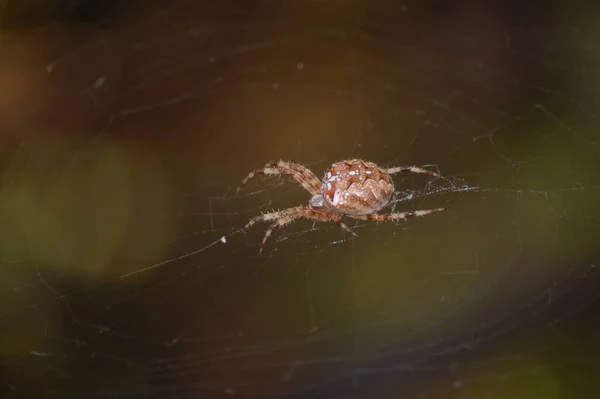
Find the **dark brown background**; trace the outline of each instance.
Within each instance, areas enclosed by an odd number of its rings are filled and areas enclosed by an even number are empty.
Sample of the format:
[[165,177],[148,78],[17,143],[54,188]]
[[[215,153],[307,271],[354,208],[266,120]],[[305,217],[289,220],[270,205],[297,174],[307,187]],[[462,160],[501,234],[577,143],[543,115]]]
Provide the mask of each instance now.
[[[100,1],[2,2],[0,48],[0,153],[3,167],[0,200],[0,387],[6,397],[105,397],[520,398],[578,398],[598,395],[598,349],[599,123],[598,9],[569,2],[481,5],[477,2],[313,1]],[[366,158],[383,165],[433,165],[445,177],[397,176],[395,211],[445,206],[448,212],[399,224],[350,223],[360,237],[349,237],[333,225],[300,220],[276,233],[260,258],[257,247],[266,226],[256,226],[245,236],[236,230],[259,213],[307,203],[310,196],[289,179],[255,179],[234,199],[230,193],[249,171],[279,157],[305,164],[320,175],[331,162],[352,157]]]

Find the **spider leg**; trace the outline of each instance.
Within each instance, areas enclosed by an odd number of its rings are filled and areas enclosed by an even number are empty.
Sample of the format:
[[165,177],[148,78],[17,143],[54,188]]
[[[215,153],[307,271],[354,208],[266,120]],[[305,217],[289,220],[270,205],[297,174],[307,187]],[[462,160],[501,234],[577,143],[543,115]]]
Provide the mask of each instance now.
[[276,228],[279,228],[284,226],[287,224],[292,222],[295,218],[291,218],[293,219],[282,219],[278,220],[270,225],[267,229],[264,236],[260,246],[259,253],[259,255],[262,255],[263,250],[266,243],[268,239],[272,233]]
[[268,239],[274,230],[282,227],[300,218],[307,218],[325,222],[332,221],[346,231],[356,236],[356,234],[347,226],[343,223],[341,221],[342,216],[326,208],[317,208],[295,207],[280,211],[272,212],[255,217],[248,222],[244,228],[244,230],[259,222],[268,221],[274,221],[267,229],[263,238],[259,252],[261,254]]
[[418,216],[425,216],[434,213],[445,211],[446,208],[437,208],[435,209],[410,211],[397,213],[387,214],[377,214],[355,215],[346,215],[352,218],[361,220],[378,221],[390,221],[405,220],[409,217]]
[[[357,235],[351,228],[350,229],[347,225],[340,221],[336,221],[336,224],[341,228],[347,232],[355,237],[358,237],[358,233]],[[341,220],[341,217],[340,218]]]
[[[290,219],[293,215],[299,211],[305,208],[299,207],[293,207],[295,208],[290,208],[280,211],[276,211],[260,215],[250,219],[244,227],[244,231],[248,229],[255,224],[260,222],[267,221],[271,221],[281,219]],[[289,222],[293,221],[293,217]]]
[[414,166],[399,166],[397,167],[393,167],[386,170],[387,174],[404,173],[408,172],[412,173],[423,174],[428,174],[436,177],[440,177],[440,175],[439,174],[426,169]]
[[256,169],[248,174],[239,185],[236,190],[234,195],[237,195],[246,182],[258,174],[270,175],[289,174],[305,189],[313,195],[320,195],[320,189],[321,181],[316,177],[312,171],[300,164],[281,160],[277,161],[271,161],[265,164],[262,168]]

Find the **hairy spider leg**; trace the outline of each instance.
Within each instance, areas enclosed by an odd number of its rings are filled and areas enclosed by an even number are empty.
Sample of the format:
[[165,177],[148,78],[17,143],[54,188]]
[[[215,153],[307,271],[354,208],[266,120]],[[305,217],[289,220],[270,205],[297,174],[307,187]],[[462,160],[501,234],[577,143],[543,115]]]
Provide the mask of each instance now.
[[320,194],[320,189],[321,181],[316,177],[312,171],[302,165],[296,163],[280,160],[276,162],[274,161],[267,162],[264,166],[249,173],[238,186],[234,195],[237,195],[246,182],[252,178],[257,174],[271,175],[288,174],[292,176],[303,188],[310,192],[313,196]]
[[356,215],[346,215],[349,217],[356,219],[374,221],[382,222],[385,221],[390,221],[405,220],[409,217],[413,217],[416,216],[420,217],[428,215],[434,213],[441,212],[446,210],[446,208],[435,208],[437,209],[421,210],[409,211],[397,213],[389,214],[378,214]]
[[247,229],[256,223],[264,221],[275,221],[267,229],[263,238],[259,252],[261,255],[264,247],[269,237],[276,228],[280,228],[299,218],[307,218],[325,222],[329,221],[333,221],[341,228],[354,236],[358,236],[350,228],[341,221],[342,216],[339,214],[326,208],[315,208],[295,207],[280,211],[272,212],[255,217],[248,222],[244,228],[245,230]]
[[428,174],[436,177],[440,177],[441,176],[437,173],[433,172],[426,169],[414,166],[400,166],[396,167],[393,167],[386,170],[388,174],[402,173],[411,172],[409,173]]

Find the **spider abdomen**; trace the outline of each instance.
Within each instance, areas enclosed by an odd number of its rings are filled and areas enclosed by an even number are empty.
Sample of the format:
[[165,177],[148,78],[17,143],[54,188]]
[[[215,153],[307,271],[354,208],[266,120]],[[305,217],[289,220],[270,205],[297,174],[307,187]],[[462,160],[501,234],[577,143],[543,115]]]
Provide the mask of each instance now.
[[374,213],[380,210],[388,204],[394,191],[393,182],[389,174],[374,163],[358,159],[353,159],[334,163],[328,168],[324,175],[321,186],[321,192],[326,206],[340,213],[352,215],[362,215]]

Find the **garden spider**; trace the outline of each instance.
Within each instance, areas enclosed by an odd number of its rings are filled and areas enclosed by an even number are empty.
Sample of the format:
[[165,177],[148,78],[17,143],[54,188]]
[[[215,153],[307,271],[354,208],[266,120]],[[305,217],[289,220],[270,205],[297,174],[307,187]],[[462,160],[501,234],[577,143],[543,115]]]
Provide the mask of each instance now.
[[299,206],[256,216],[245,225],[244,230],[259,222],[272,222],[265,233],[259,252],[261,254],[269,237],[276,228],[282,227],[299,218],[307,218],[325,222],[332,221],[353,236],[358,236],[341,220],[345,216],[359,220],[382,221],[395,221],[414,216],[422,216],[446,210],[439,208],[387,214],[376,214],[379,210],[388,205],[394,192],[394,185],[390,175],[405,172],[424,174],[440,177],[437,173],[415,166],[404,166],[388,168],[382,168],[375,163],[359,159],[350,159],[334,163],[327,169],[321,182],[308,168],[300,164],[281,160],[267,163],[264,167],[251,171],[236,189],[235,196],[247,181],[257,174],[272,175],[289,174],[305,189],[312,194],[308,207]]

